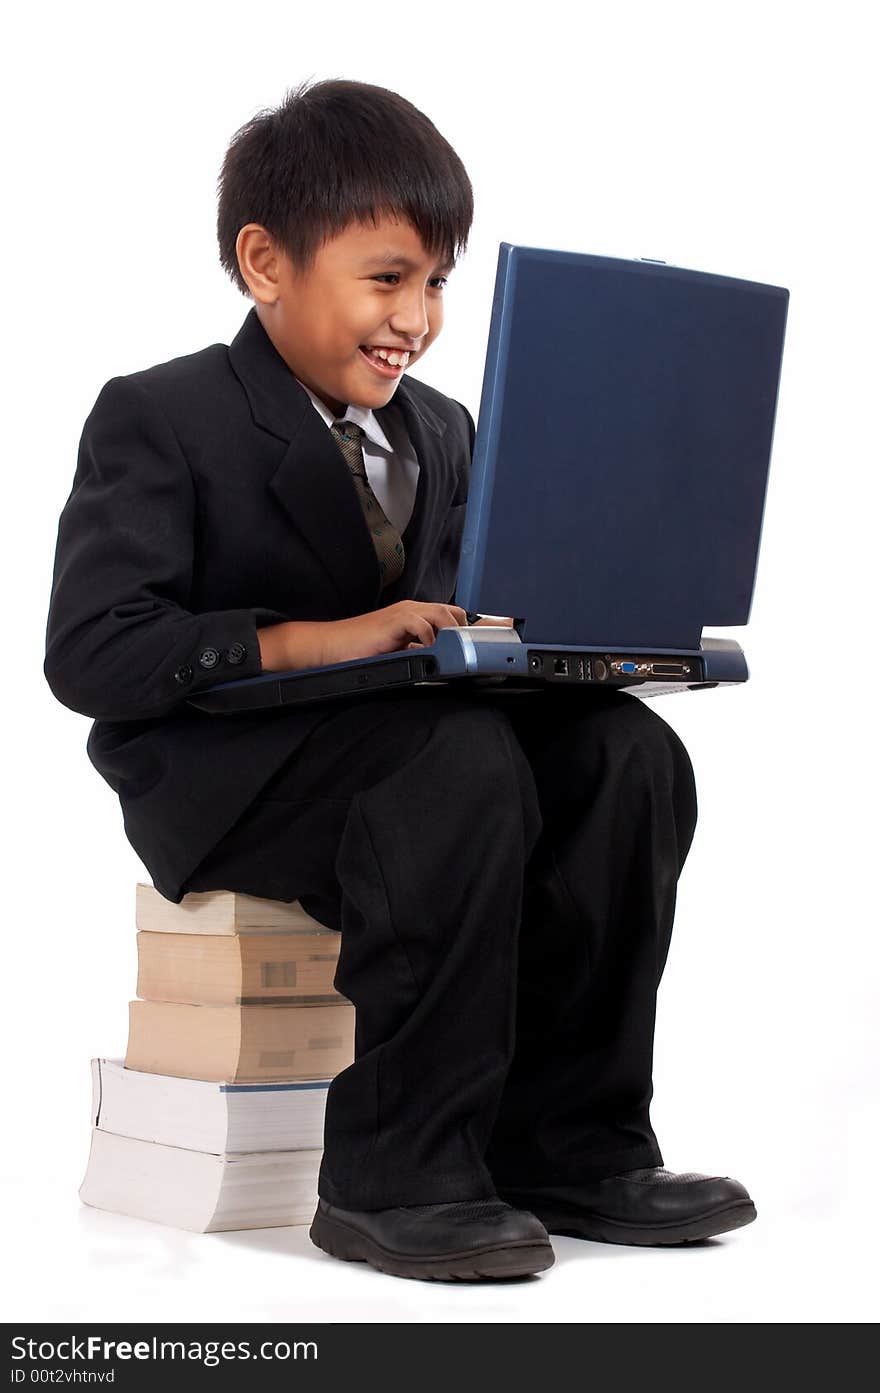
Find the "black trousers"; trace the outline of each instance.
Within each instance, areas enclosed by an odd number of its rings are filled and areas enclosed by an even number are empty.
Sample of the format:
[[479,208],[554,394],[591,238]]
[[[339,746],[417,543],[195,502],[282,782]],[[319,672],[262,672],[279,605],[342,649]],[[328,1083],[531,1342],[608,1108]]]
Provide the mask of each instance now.
[[190,878],[186,890],[223,888],[286,901],[299,898],[308,912],[342,934],[336,986],[356,1007],[355,1062],[334,1079],[329,1089],[319,1193],[332,1203],[360,1209],[489,1197],[498,1188],[578,1181],[663,1162],[649,1119],[656,992],[670,942],[678,879],[693,837],[697,813],[692,765],[678,735],[648,704],[625,692],[554,688],[508,695],[442,686],[326,702],[326,717]]

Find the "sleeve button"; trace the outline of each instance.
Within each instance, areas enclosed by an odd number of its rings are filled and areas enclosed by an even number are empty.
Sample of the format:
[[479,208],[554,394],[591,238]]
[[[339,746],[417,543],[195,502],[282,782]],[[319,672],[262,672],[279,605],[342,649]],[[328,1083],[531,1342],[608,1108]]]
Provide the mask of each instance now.
[[238,664],[242,662],[246,656],[247,650],[244,644],[237,642],[229,647],[226,655],[227,661],[231,664]]
[[212,647],[208,647],[199,654],[199,663],[203,668],[210,669],[214,668],[220,662],[220,655],[217,649]]
[[191,666],[187,665],[183,665],[176,670],[174,674],[175,681],[181,685],[185,685],[191,681],[193,677],[193,670]]

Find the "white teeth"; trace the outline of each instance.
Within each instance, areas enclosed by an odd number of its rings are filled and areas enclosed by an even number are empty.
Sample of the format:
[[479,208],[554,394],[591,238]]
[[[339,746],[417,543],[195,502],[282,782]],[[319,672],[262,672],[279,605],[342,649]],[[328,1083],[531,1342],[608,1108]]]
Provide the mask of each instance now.
[[383,348],[374,348],[371,351],[391,365],[404,367],[408,364],[410,355],[408,351],[405,352],[389,351]]

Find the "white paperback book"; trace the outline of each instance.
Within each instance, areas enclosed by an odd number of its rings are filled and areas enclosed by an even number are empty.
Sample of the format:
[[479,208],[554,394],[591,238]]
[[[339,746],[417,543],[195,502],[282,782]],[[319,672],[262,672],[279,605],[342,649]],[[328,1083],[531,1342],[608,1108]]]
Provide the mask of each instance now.
[[318,1149],[219,1155],[120,1136],[94,1127],[88,1167],[79,1194],[84,1205],[199,1233],[305,1224],[311,1222],[317,1205],[317,1180],[322,1152]]
[[223,1083],[143,1072],[125,1068],[122,1059],[95,1058],[91,1060],[93,1096],[92,1122],[97,1129],[128,1138],[217,1155],[274,1151],[322,1150],[324,1116],[329,1080],[251,1084]]

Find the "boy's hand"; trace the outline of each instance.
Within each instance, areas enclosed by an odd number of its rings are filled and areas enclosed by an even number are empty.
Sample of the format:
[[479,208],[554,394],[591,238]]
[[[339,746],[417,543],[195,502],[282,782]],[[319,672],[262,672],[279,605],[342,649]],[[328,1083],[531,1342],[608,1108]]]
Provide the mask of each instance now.
[[323,663],[328,664],[377,655],[406,648],[433,644],[438,629],[466,625],[466,611],[460,606],[405,600],[382,609],[348,619],[327,622],[323,625],[325,641]]
[[[459,606],[406,600],[376,611],[338,621],[291,621],[258,629],[262,667],[265,672],[311,668],[432,644],[440,628],[467,625],[467,612]],[[493,617],[483,617],[476,623],[486,625],[513,624],[513,619],[500,620]]]

